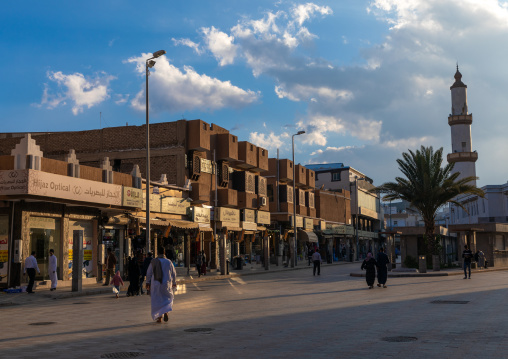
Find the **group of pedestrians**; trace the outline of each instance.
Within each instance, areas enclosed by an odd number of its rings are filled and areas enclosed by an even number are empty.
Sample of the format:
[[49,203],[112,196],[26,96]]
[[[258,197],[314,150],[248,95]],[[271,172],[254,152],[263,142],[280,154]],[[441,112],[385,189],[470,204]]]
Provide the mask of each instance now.
[[370,251],[367,256],[362,263],[361,268],[366,270],[366,280],[369,290],[373,288],[376,276],[376,270],[377,268],[378,281],[377,286],[380,287],[387,288],[386,284],[388,271],[387,265],[390,263],[388,256],[384,252],[384,248],[380,248],[376,258],[375,259]]

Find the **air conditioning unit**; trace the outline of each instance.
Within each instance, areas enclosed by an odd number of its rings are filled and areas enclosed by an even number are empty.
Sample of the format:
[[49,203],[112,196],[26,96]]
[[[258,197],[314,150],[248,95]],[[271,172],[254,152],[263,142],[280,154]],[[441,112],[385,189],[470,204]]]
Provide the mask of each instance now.
[[260,199],[260,206],[263,207],[261,206],[266,206],[268,202],[267,197],[262,197],[258,198]]

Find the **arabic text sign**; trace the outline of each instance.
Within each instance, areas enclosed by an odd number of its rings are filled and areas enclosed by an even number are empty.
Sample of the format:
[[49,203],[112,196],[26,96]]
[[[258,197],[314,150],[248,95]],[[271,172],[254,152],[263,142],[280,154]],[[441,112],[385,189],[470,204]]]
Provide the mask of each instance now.
[[161,199],[161,212],[166,213],[182,214],[185,215],[187,214],[187,210],[190,206],[190,202],[186,199],[182,198],[170,197],[166,197]]
[[135,188],[131,187],[123,187],[123,189],[122,206],[129,207],[141,208],[143,203],[143,191],[140,189]]
[[121,186],[117,185],[65,176],[40,171],[30,170],[22,170],[0,171],[0,195],[26,194],[64,199],[86,202],[121,206],[122,197]]

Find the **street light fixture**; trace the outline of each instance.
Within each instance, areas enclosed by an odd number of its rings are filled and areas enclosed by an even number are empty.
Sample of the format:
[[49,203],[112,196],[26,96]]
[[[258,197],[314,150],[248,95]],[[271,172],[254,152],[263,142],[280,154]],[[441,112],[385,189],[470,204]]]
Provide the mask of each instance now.
[[147,252],[150,251],[150,147],[149,142],[150,138],[149,125],[149,91],[148,80],[150,72],[149,73],[149,68],[152,68],[155,64],[154,59],[166,54],[166,50],[160,50],[153,53],[151,58],[146,60],[146,184],[145,182],[146,188],[146,240]]
[[295,136],[305,134],[305,131],[298,131],[297,133],[292,135],[292,150],[293,172],[293,221],[294,243],[293,254],[291,262],[291,267],[295,267],[297,262],[296,258],[297,250],[297,240],[296,217],[296,179],[295,172],[296,164],[295,166],[294,143],[294,138]]

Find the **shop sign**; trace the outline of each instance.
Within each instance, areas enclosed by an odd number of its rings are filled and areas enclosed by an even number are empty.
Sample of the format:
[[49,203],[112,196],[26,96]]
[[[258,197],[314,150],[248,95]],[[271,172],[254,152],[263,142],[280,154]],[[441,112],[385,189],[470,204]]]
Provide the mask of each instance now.
[[313,230],[313,219],[309,218],[304,218],[304,228],[307,230]]
[[321,231],[325,231],[327,227],[326,225],[326,221],[320,221],[319,225],[321,226],[319,227]]
[[255,221],[259,224],[263,224],[270,225],[270,212],[262,211],[257,211],[257,221]]
[[346,233],[344,234],[349,235],[353,235],[354,233],[354,227],[352,226],[346,226]]
[[55,230],[56,228],[56,218],[40,217],[31,216],[29,222],[30,229],[31,228],[44,229],[51,230]]
[[208,208],[196,207],[192,207],[188,209],[191,213],[191,217],[193,222],[202,223],[210,223],[210,209]]
[[[302,228],[304,225],[304,221],[302,216],[296,216],[296,227],[298,228]],[[291,215],[289,217],[290,219],[290,223],[292,227],[293,223],[293,216]]]
[[240,211],[237,209],[228,208],[222,207],[217,207],[216,210],[216,216],[215,221],[230,222],[239,223],[240,221]]
[[122,186],[72,177],[65,176],[29,169],[24,170],[14,170],[0,171],[0,195],[15,195],[24,194],[64,199],[92,203],[96,203],[121,206],[122,200]]
[[241,224],[242,229],[246,230],[255,231],[257,230],[257,224],[255,223],[242,221]]
[[[157,212],[161,212],[161,196],[156,194],[150,194],[150,211]],[[142,208],[145,209],[146,207],[146,194],[147,193],[143,192],[143,203]]]
[[190,202],[186,199],[182,198],[170,197],[165,197],[161,199],[161,212],[166,213],[181,214],[186,215],[187,211],[190,206]]
[[201,158],[201,172],[213,174],[213,162],[210,160],[205,159]]
[[248,222],[254,223],[255,221],[255,210],[249,209],[244,209],[242,210],[243,214],[243,221]]
[[140,189],[135,188],[131,187],[127,187],[123,186],[122,206],[128,207],[141,208],[142,208],[143,202],[143,191]]

